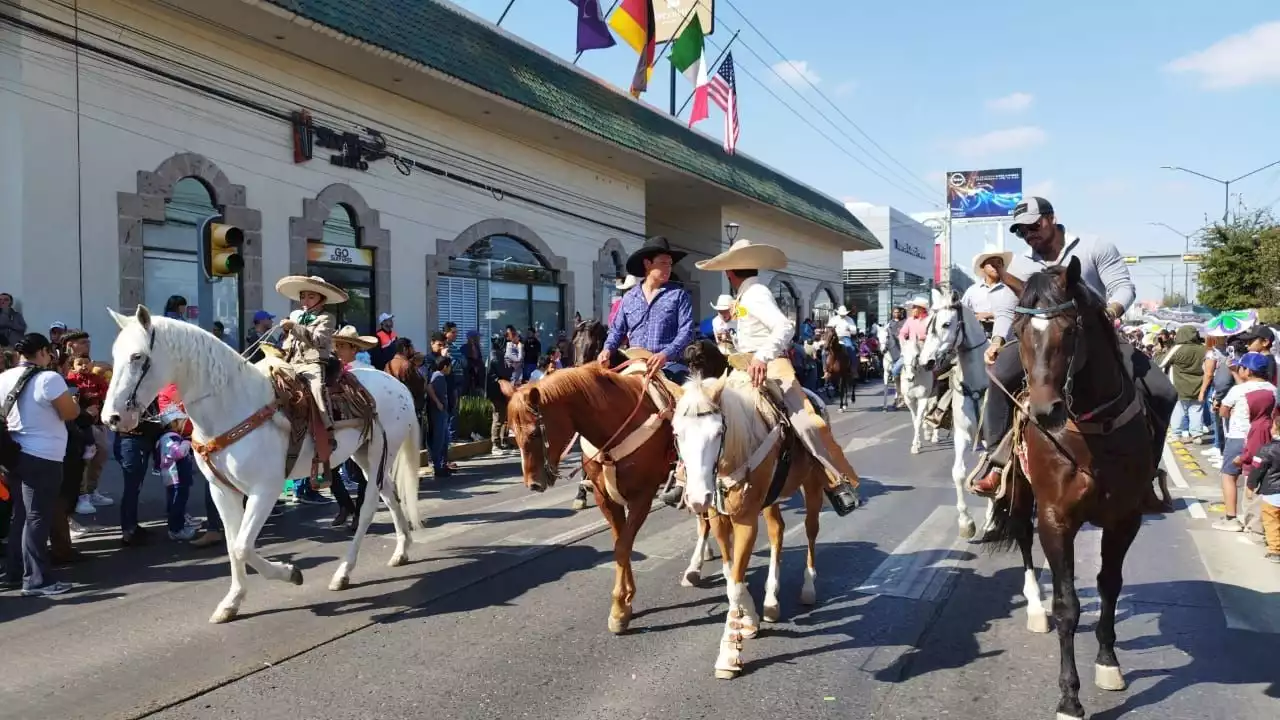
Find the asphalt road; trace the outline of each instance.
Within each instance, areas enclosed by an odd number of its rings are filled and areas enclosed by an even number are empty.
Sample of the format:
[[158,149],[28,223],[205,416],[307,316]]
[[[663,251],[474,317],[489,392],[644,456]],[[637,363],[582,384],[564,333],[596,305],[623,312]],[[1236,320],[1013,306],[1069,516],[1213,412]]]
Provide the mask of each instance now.
[[[263,532],[266,556],[293,559],[307,574],[303,587],[273,583],[251,573],[241,619],[226,626],[206,622],[228,585],[225,556],[166,542],[124,551],[105,529],[82,544],[96,559],[63,574],[79,591],[52,601],[0,595],[0,718],[128,718],[272,720],[374,718],[779,718],[1050,718],[1057,701],[1057,636],[1028,633],[1016,554],[994,554],[957,538],[948,442],[910,456],[906,413],[882,413],[875,395],[834,420],[838,435],[864,479],[865,507],[846,519],[824,512],[818,559],[818,606],[807,609],[797,603],[803,567],[803,530],[792,502],[782,577],[782,618],[744,646],[745,675],[721,682],[711,674],[726,608],[718,561],[709,562],[701,588],[679,586],[695,534],[690,516],[663,508],[651,514],[638,542],[636,614],[628,634],[614,637],[606,629],[612,579],[611,538],[597,509],[571,512],[572,486],[534,496],[518,482],[516,458],[475,460],[448,482],[424,481],[422,506],[428,520],[405,568],[384,567],[392,548],[387,514],[381,511],[347,591],[333,594],[325,587],[348,536],[321,526],[333,508],[291,507]],[[1179,512],[1147,521],[1128,559],[1118,626],[1120,657],[1131,686],[1122,693],[1106,693],[1091,686],[1098,532],[1084,532],[1077,546],[1077,577],[1085,611],[1077,644],[1085,708],[1100,718],[1275,718],[1280,710],[1280,568],[1260,561],[1261,549],[1208,528],[1209,518],[1195,498],[1212,499],[1210,481],[1187,471],[1178,475]],[[765,553],[758,553],[748,581],[758,604],[763,596]],[[986,505],[970,498],[975,515]]]

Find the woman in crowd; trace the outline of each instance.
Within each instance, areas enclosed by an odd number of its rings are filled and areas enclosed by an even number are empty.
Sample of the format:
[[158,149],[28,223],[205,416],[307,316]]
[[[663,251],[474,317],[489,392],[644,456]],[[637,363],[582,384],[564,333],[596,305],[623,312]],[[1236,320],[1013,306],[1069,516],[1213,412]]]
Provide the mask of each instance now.
[[11,347],[21,340],[26,333],[27,325],[22,313],[14,307],[14,297],[8,293],[0,293],[0,347]]

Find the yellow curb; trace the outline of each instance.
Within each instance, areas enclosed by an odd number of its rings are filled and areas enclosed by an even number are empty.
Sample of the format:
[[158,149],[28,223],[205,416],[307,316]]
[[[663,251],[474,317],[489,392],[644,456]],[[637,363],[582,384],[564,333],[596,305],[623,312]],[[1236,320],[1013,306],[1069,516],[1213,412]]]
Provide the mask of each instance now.
[[1206,473],[1199,471],[1194,471],[1194,470],[1189,473],[1194,477],[1206,477]]

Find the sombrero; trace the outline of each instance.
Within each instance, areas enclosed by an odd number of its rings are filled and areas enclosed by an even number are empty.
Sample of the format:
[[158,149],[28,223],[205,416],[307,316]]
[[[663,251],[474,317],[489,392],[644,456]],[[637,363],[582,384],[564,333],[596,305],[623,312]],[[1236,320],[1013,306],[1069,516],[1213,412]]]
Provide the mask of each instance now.
[[840,305],[836,310],[836,314],[842,317],[846,317],[849,315],[849,311],[845,305]]
[[982,276],[981,269],[984,263],[993,258],[997,258],[1001,259],[1004,269],[1008,270],[1012,261],[1013,255],[1012,251],[1002,251],[998,249],[988,248],[976,255],[973,261],[973,269],[975,276]]
[[916,306],[927,310],[931,307],[928,299],[921,295],[917,295],[908,300],[904,305],[904,307]]
[[370,349],[379,345],[379,340],[371,336],[361,336],[353,325],[345,325],[333,334],[332,340],[335,344],[341,342],[352,346],[360,350],[365,350]]
[[638,278],[634,275],[628,274],[624,279],[615,282],[615,287],[619,290],[625,291],[635,287],[638,282]]
[[687,256],[686,252],[672,249],[667,238],[660,236],[655,236],[646,240],[643,246],[631,254],[627,259],[624,267],[629,275],[639,278],[645,275],[644,261],[651,259],[659,255],[667,255],[671,257],[673,266]]
[[783,251],[771,245],[754,243],[747,239],[740,239],[732,244],[727,251],[706,260],[700,261],[695,264],[698,269],[708,271],[749,270],[779,270],[786,267],[787,259]]
[[301,292],[308,291],[318,293],[324,297],[324,304],[336,304],[346,302],[349,295],[343,290],[316,276],[307,276],[291,275],[283,278],[276,283],[276,290],[291,300],[299,301]]
[[726,311],[732,309],[735,300],[729,295],[725,294],[721,294],[711,306],[713,310],[720,311]]

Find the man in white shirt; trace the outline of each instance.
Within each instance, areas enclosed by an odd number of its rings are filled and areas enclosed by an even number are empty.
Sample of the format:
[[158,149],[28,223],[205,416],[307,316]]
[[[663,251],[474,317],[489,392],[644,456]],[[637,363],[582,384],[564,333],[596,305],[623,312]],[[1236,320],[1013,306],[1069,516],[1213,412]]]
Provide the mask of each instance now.
[[713,339],[722,352],[730,352],[734,346],[734,337],[736,333],[736,321],[733,317],[734,301],[732,296],[722,293],[711,307],[717,312],[712,319]]
[[857,326],[853,319],[849,317],[849,311],[846,306],[840,305],[837,309],[835,315],[831,317],[826,326],[835,330],[837,341],[845,345],[852,352],[856,354],[857,349],[852,338],[859,332]]
[[723,271],[736,295],[737,351],[753,355],[747,371],[757,387],[764,385],[766,379],[776,381],[798,439],[828,471],[827,496],[836,512],[843,517],[860,505],[856,489],[858,476],[836,442],[830,428],[808,402],[786,353],[794,333],[794,323],[780,310],[772,293],[757,277],[759,270],[780,270],[788,264],[785,254],[778,248],[741,239],[734,243],[726,252],[695,264],[700,270]]
[[960,302],[973,310],[987,332],[988,338],[999,337],[1003,340],[1009,340],[1018,299],[1013,292],[1001,279],[1001,274],[1012,262],[1012,252],[987,249],[976,256],[973,262],[974,276],[980,280],[965,291]]

